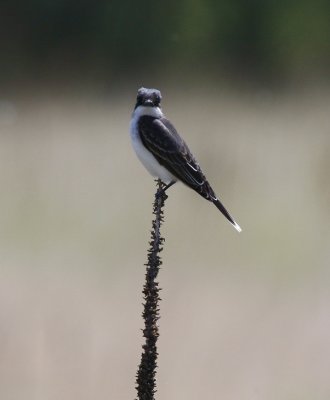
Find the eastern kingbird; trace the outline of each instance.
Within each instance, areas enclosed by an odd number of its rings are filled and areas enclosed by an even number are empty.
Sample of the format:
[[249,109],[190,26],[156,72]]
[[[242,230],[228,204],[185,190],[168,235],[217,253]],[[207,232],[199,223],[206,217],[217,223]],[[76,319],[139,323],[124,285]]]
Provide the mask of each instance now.
[[161,98],[161,94],[159,90],[155,89],[148,89],[143,87],[138,90],[136,103],[132,117],[130,127],[130,131],[133,147],[139,159],[152,176],[159,178],[165,185],[164,191],[179,180],[194,190],[203,197],[213,203],[222,213],[238,232],[241,232],[241,228],[230,215],[218,198],[204,175],[199,165],[186,144],[169,120],[165,118],[160,106]]

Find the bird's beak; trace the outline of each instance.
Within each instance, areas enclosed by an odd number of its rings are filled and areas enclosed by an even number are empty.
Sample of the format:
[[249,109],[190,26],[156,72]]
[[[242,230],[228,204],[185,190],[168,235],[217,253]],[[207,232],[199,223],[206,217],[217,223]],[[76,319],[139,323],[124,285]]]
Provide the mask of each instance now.
[[144,106],[153,106],[154,105],[152,100],[150,99],[148,99],[144,101]]

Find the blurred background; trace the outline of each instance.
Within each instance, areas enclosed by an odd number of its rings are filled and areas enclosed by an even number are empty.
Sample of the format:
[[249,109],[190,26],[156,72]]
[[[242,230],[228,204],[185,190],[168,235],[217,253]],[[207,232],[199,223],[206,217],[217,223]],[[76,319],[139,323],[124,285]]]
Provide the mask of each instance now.
[[330,3],[326,1],[171,1],[56,1],[36,0],[28,2],[5,2],[1,5],[0,28],[0,395],[1,399],[134,399],[134,380],[142,348],[142,289],[155,185],[132,151],[128,129],[137,89],[142,85],[162,90],[164,111],[185,138],[219,196],[244,230],[239,235],[213,206],[179,183],[170,189],[163,232],[166,239],[160,281],[162,292],[159,349],[158,399],[329,399],[330,341],[330,235],[329,228],[330,116]]

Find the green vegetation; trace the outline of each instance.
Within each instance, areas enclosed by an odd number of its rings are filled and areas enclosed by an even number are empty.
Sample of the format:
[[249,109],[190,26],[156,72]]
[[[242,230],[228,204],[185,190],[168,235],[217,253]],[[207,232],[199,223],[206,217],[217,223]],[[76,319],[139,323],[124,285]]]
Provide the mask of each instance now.
[[327,0],[301,1],[284,0],[252,1],[234,0],[229,1],[201,0],[162,1],[132,0],[106,2],[50,0],[36,0],[24,3],[16,10],[9,2],[2,7],[1,18],[3,55],[0,71],[3,80],[20,76],[24,78],[37,77],[51,73],[55,75],[72,70],[77,78],[88,73],[92,76],[108,76],[110,70],[122,74],[140,69],[148,69],[157,73],[161,65],[172,70],[179,68],[188,72],[198,67],[202,69],[206,67],[220,68],[231,76],[256,77],[266,79],[285,79],[295,76],[325,75],[330,63],[330,4]]

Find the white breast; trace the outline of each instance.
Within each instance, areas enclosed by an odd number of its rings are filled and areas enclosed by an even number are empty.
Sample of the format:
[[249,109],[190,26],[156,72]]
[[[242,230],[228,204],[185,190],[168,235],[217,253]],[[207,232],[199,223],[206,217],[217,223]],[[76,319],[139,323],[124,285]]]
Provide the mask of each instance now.
[[160,179],[166,184],[167,184],[174,180],[177,180],[170,172],[161,165],[159,163],[149,150],[146,149],[141,140],[140,135],[138,131],[138,121],[141,116],[149,115],[154,117],[159,118],[163,116],[161,109],[158,107],[149,107],[139,106],[133,113],[130,126],[130,131],[132,143],[134,149],[139,159],[152,176]]

